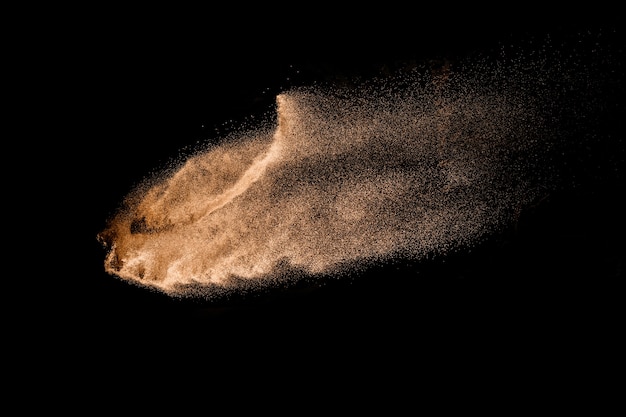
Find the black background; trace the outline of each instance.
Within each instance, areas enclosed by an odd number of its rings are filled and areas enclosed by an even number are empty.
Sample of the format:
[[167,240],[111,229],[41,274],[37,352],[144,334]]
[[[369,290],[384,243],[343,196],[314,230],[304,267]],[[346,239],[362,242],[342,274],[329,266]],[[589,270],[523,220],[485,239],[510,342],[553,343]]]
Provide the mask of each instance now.
[[338,373],[360,370],[413,373],[467,367],[475,376],[482,363],[499,376],[540,373],[577,378],[580,372],[609,366],[617,341],[615,332],[622,328],[620,286],[624,277],[623,122],[619,116],[623,103],[607,117],[606,131],[617,143],[587,158],[576,177],[578,186],[564,189],[524,214],[518,225],[471,252],[411,265],[406,264],[368,270],[348,280],[328,280],[323,287],[309,281],[290,289],[213,301],[179,300],[125,283],[103,272],[105,251],[95,239],[130,188],[152,171],[159,169],[184,149],[223,134],[231,123],[271,109],[276,94],[292,86],[321,81],[339,81],[389,70],[409,61],[428,62],[497,50],[500,45],[550,33],[561,36],[589,29],[622,30],[612,22],[558,19],[515,20],[515,12],[494,18],[483,14],[440,20],[441,12],[423,16],[400,10],[362,18],[351,15],[328,19],[324,12],[297,12],[287,18],[205,12],[171,16],[163,9],[155,14],[107,14],[107,18],[84,19],[66,38],[71,65],[63,68],[63,77],[72,88],[71,130],[77,137],[65,143],[64,152],[70,160],[60,168],[68,194],[57,197],[67,220],[78,232],[61,245],[53,285],[45,278],[46,314],[39,317],[45,342],[64,346],[65,354],[53,361],[60,369],[77,362],[81,377],[105,374],[113,368],[119,378],[130,363],[153,364],[156,369],[180,367],[255,369],[261,363],[268,374],[282,368],[306,375],[322,372],[331,379]]

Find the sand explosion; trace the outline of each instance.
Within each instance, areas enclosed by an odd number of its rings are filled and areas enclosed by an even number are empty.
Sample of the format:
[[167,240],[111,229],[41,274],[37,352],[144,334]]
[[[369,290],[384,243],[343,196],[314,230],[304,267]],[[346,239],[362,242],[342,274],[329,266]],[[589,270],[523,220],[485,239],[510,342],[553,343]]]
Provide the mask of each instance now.
[[588,79],[563,74],[562,65],[548,71],[545,57],[529,59],[518,56],[460,65],[438,73],[414,70],[397,76],[363,82],[357,88],[323,87],[295,88],[276,96],[276,119],[270,126],[250,127],[228,137],[222,144],[208,147],[140,184],[129,196],[98,237],[106,249],[105,270],[113,276],[172,295],[209,294],[222,290],[266,285],[298,276],[346,272],[363,265],[400,258],[413,260],[473,245],[511,223],[524,207],[549,191],[552,172],[548,156],[561,134],[558,120],[564,108],[564,92],[577,90],[582,82],[588,90]]

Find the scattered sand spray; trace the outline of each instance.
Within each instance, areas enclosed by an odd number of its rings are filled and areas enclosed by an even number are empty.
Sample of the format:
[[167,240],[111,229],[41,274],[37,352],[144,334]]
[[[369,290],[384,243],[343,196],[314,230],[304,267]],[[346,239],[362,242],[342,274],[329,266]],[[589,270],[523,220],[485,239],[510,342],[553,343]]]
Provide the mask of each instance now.
[[472,246],[511,223],[523,208],[549,192],[551,171],[546,156],[561,134],[555,121],[562,106],[562,94],[578,82],[560,66],[548,66],[545,57],[511,57],[463,63],[439,73],[415,70],[390,77],[363,82],[357,86],[293,88],[276,96],[276,122],[270,127],[244,129],[222,144],[204,149],[134,190],[98,237],[107,250],[105,268],[110,275],[175,296],[210,296],[224,291],[241,290],[306,276],[344,271],[364,265],[401,258],[415,260]]

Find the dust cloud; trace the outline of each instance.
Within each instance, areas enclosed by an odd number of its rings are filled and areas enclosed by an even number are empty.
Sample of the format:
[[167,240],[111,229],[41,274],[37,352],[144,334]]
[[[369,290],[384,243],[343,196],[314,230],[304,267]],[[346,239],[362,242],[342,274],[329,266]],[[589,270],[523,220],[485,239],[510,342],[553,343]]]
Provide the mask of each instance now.
[[227,290],[248,289],[320,274],[344,274],[366,265],[400,259],[418,260],[472,247],[511,224],[525,207],[550,192],[555,174],[550,157],[563,134],[563,113],[579,115],[580,110],[566,112],[577,101],[575,92],[594,90],[587,75],[543,46],[528,56],[504,51],[498,57],[457,63],[432,71],[417,67],[391,76],[370,79],[348,87],[332,86],[296,87],[276,96],[275,119],[269,126],[249,126],[223,140],[219,145],[210,145],[148,179],[131,192],[97,238],[106,249],[105,270],[118,278],[175,296],[209,296]]

